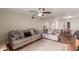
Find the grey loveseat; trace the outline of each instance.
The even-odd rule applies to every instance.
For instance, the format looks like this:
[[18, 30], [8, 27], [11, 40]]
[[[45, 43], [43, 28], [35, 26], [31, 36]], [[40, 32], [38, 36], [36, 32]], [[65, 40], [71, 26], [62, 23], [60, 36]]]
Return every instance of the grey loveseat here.
[[31, 29], [29, 30], [17, 31], [11, 31], [9, 34], [9, 42], [11, 46], [13, 49], [18, 49], [16, 48], [22, 47], [22, 46], [32, 42], [41, 38], [41, 34], [37, 31]]

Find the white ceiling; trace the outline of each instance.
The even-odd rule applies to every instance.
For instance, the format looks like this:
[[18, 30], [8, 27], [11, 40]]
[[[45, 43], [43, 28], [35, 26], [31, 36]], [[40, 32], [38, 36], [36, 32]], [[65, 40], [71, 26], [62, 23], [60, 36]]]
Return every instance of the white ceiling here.
[[[47, 11], [51, 11], [52, 13], [51, 15], [48, 15], [46, 16], [47, 17], [47, 16], [51, 16], [52, 17], [52, 16], [55, 16], [55, 17], [64, 17], [64, 16], [76, 16], [77, 15], [77, 16], [79, 15], [79, 8], [45, 8]], [[17, 12], [17, 13], [22, 13], [22, 14], [29, 14], [29, 15], [33, 15], [34, 13], [30, 12], [30, 10], [35, 10], [35, 11], [38, 11], [38, 8], [3, 8], [3, 9], [1, 8], [0, 10], [3, 10], [3, 11]], [[45, 16], [44, 16], [45, 17]]]

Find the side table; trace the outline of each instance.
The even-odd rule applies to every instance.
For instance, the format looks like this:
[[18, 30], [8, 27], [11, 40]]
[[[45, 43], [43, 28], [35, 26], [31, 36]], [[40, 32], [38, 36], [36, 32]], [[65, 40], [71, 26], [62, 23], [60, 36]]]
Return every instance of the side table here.
[[6, 45], [6, 43], [0, 43], [0, 51], [7, 51], [8, 49]]

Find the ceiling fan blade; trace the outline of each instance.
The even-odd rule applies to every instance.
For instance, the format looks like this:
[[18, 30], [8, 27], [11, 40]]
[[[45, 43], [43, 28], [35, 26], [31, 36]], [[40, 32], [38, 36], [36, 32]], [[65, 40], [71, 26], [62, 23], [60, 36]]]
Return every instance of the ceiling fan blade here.
[[45, 14], [51, 14], [51, 12], [42, 12]]
[[31, 10], [29, 11], [32, 12], [37, 13], [37, 11]]

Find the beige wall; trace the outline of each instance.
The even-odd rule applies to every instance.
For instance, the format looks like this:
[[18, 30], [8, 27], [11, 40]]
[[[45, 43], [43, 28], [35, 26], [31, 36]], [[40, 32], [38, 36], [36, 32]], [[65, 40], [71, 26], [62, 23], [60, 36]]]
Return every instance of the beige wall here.
[[72, 18], [70, 19], [71, 25], [71, 29], [74, 30], [79, 30], [79, 17], [74, 17], [76, 18]]
[[0, 41], [7, 41], [8, 37], [8, 35], [9, 31], [14, 30], [23, 30], [32, 28], [36, 28], [37, 30], [41, 30], [41, 25], [40, 27], [41, 22], [37, 19], [31, 19], [31, 16], [27, 15], [20, 14], [11, 12], [2, 12], [1, 10], [0, 15]]

